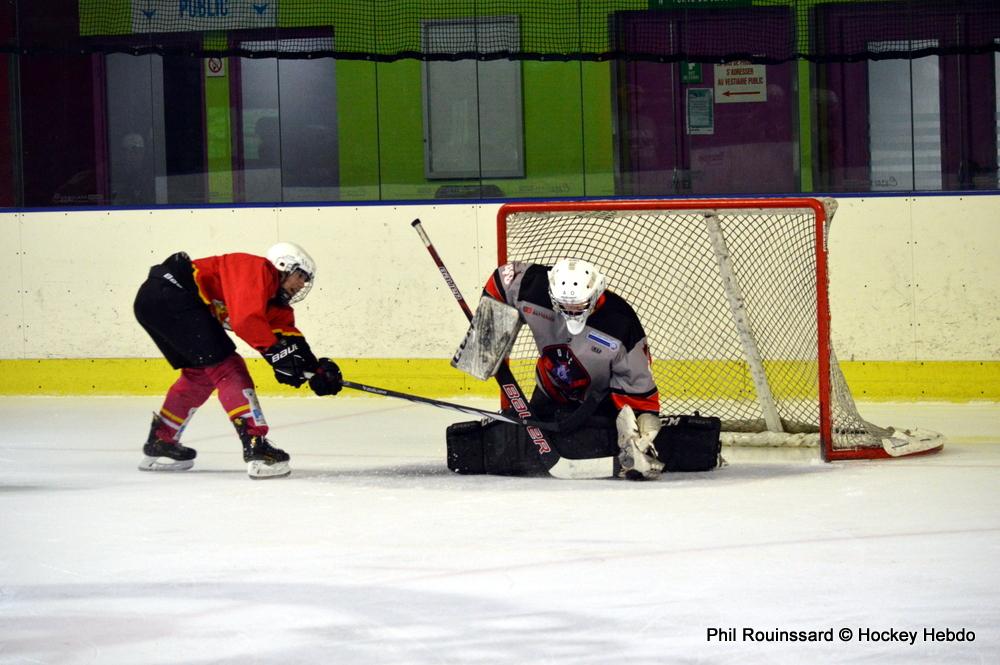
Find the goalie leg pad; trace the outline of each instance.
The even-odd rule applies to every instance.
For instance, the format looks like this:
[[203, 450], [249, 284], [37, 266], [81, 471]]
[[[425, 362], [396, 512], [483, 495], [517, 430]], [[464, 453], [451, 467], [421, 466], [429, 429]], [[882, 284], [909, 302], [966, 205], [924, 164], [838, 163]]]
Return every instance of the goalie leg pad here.
[[447, 465], [449, 470], [461, 474], [485, 474], [486, 472], [482, 435], [482, 424], [478, 421], [467, 421], [452, 424], [446, 428]]
[[558, 448], [560, 455], [565, 458], [574, 460], [591, 459], [616, 456], [619, 451], [617, 440], [617, 430], [614, 425], [605, 419], [591, 418], [583, 427], [566, 433], [546, 433], [546, 435]]
[[721, 443], [720, 436], [721, 422], [719, 418], [696, 415], [662, 416], [662, 427], [654, 440], [659, 460], [664, 463], [664, 471], [709, 471], [720, 465]]
[[[516, 476], [530, 476], [547, 475], [549, 467], [548, 460], [543, 460], [525, 428], [500, 421], [489, 421], [484, 424], [479, 421], [468, 421], [453, 424], [447, 428], [446, 435], [448, 469], [461, 474], [486, 474]], [[558, 456], [552, 455], [552, 463], [558, 462]]]

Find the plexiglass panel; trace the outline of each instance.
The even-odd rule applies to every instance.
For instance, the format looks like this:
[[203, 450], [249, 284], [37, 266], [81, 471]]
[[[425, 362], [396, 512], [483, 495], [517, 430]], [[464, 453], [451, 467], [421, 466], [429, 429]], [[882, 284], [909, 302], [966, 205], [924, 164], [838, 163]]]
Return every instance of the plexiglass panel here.
[[112, 53], [106, 57], [108, 150], [110, 191], [109, 198], [112, 205], [148, 205], [154, 203], [166, 203], [167, 199], [163, 93], [163, 60], [159, 55], [132, 56]]
[[[936, 55], [908, 60], [879, 60], [868, 63], [869, 130], [871, 162], [871, 189], [877, 191], [940, 190], [942, 186], [940, 84], [939, 59]], [[881, 44], [873, 44], [872, 48], [877, 51]]]
[[[336, 69], [334, 59], [263, 59], [241, 58], [239, 63], [240, 81], [242, 157], [243, 169], [243, 200], [251, 202], [286, 201], [321, 201], [338, 199], [339, 168], [336, 102]], [[317, 39], [281, 39], [280, 50], [293, 51], [297, 48], [315, 48]], [[245, 43], [252, 50], [267, 50], [276, 48], [275, 42]], [[332, 49], [332, 40], [327, 39], [327, 47]]]
[[[457, 61], [427, 61], [423, 67], [425, 150], [425, 174], [428, 179], [496, 177], [524, 177], [521, 63], [513, 60], [461, 60]], [[424, 23], [424, 45], [432, 52], [453, 46], [457, 36], [467, 50], [475, 50], [479, 41], [494, 43], [499, 48], [516, 50], [519, 39], [517, 18], [499, 17], [494, 19], [430, 22]]]

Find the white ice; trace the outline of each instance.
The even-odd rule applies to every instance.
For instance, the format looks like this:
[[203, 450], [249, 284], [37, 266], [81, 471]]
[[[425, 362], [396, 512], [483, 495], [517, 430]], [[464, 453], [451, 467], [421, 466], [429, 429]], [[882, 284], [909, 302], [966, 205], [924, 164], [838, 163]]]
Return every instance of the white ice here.
[[[860, 405], [863, 416], [880, 424], [937, 429], [952, 438], [942, 453], [915, 459], [821, 464], [815, 452], [728, 451], [730, 466], [707, 474], [668, 475], [655, 482], [537, 479], [453, 475], [445, 467], [444, 427], [465, 416], [397, 400], [341, 397], [263, 399], [274, 441], [292, 454], [293, 475], [282, 480], [249, 481], [236, 439], [217, 402], [205, 404], [185, 435], [199, 453], [192, 472], [141, 473], [136, 468], [157, 398], [0, 398], [0, 664], [173, 664], [258, 663], [415, 664], [890, 663], [999, 663], [1000, 657], [1000, 408], [995, 404]], [[744, 639], [743, 631], [833, 631], [833, 643], [755, 642]], [[924, 629], [974, 633], [972, 641], [930, 641]], [[735, 641], [708, 639], [711, 628], [737, 630]], [[871, 641], [916, 630], [916, 642]], [[466, 400], [470, 405], [493, 408], [487, 401]]]

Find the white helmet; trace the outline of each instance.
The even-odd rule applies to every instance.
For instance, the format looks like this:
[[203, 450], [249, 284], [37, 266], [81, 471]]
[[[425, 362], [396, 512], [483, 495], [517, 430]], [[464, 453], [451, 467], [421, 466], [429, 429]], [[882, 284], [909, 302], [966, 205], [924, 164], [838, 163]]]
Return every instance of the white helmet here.
[[290, 242], [280, 242], [267, 249], [266, 257], [271, 264], [281, 272], [283, 278], [297, 270], [303, 272], [306, 278], [305, 284], [300, 290], [288, 299], [289, 304], [301, 301], [311, 289], [316, 273], [315, 263], [308, 253], [300, 246]]
[[576, 259], [559, 259], [549, 271], [549, 292], [554, 308], [566, 321], [567, 328], [571, 335], [578, 335], [583, 329], [588, 317], [593, 311], [606, 286], [605, 277], [591, 264], [585, 261]]

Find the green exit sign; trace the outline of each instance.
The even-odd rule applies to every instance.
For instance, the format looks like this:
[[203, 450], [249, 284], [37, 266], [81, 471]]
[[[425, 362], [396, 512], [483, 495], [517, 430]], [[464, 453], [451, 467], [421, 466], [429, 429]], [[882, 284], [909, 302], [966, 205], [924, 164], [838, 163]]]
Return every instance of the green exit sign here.
[[698, 84], [702, 83], [702, 64], [696, 62], [680, 61], [681, 83], [694, 84]]
[[656, 10], [684, 9], [715, 8], [747, 7], [752, 5], [753, 0], [649, 0], [649, 9]]

